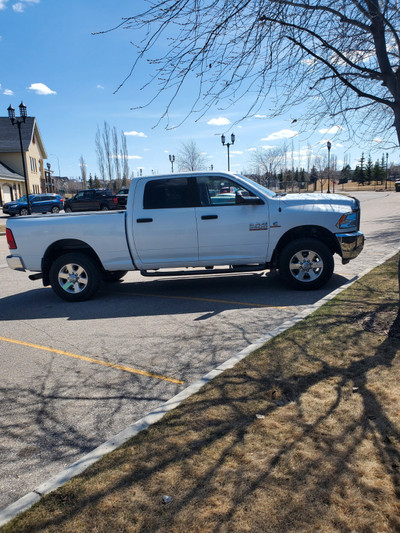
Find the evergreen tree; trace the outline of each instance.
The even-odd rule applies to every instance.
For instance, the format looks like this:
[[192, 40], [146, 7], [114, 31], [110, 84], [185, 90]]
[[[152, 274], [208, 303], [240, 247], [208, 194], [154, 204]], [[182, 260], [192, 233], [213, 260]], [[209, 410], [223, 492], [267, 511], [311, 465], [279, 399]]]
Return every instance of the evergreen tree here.
[[93, 188], [101, 188], [101, 184], [99, 179], [95, 173], [95, 175], [93, 184]]
[[373, 178], [373, 165], [374, 167], [371, 157], [371, 155], [369, 155], [365, 169], [365, 174], [368, 185], [370, 185]]

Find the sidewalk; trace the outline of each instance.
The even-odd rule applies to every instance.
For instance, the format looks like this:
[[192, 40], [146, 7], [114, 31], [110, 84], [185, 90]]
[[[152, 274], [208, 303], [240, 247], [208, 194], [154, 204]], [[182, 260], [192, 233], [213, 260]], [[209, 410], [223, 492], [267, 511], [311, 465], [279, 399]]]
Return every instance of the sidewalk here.
[[[260, 341], [258, 349], [249, 355], [245, 350], [197, 384], [198, 392], [182, 401], [182, 394], [104, 445], [103, 450], [117, 448], [99, 461], [100, 448], [92, 453], [92, 466], [66, 484], [41, 499], [39, 489], [35, 494], [38, 504], [2, 528], [2, 532], [146, 532], [286, 532], [400, 531], [398, 490], [400, 485], [400, 337], [396, 256], [343, 290], [338, 291], [298, 319], [296, 324], [289, 324]], [[76, 467], [83, 470], [87, 465], [84, 458]]]

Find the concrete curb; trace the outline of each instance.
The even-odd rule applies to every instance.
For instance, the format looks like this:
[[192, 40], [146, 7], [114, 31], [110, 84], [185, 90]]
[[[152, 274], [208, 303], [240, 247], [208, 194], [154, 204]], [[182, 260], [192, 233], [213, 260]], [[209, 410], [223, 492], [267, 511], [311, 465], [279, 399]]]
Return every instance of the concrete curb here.
[[232, 368], [240, 361], [272, 339], [293, 326], [311, 314], [323, 305], [334, 298], [372, 270], [390, 259], [400, 251], [400, 249], [384, 257], [381, 261], [365, 270], [360, 275], [353, 278], [334, 291], [292, 318], [286, 321], [280, 326], [270, 331], [255, 342], [239, 352], [192, 384], [175, 396], [95, 449], [40, 485], [35, 489], [7, 507], [0, 512], [0, 527], [39, 501], [42, 497], [58, 488], [74, 477], [81, 473], [106, 454], [111, 452], [142, 431], [162, 419], [164, 415], [177, 407], [184, 401], [226, 370]]

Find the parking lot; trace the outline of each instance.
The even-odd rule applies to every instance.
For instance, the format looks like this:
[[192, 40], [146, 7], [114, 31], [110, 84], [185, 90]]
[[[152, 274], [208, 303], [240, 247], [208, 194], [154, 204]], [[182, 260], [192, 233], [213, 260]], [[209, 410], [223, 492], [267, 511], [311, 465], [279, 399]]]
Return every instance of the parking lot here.
[[400, 248], [400, 194], [393, 192], [363, 192], [356, 195], [362, 204], [362, 228], [367, 238], [365, 249], [357, 259], [345, 266], [337, 261], [334, 276], [325, 289], [308, 293], [294, 292], [283, 285], [277, 273], [236, 274], [229, 276], [185, 278], [145, 278], [134, 272], [128, 273], [122, 282], [105, 286], [94, 300], [73, 305], [58, 299], [50, 288], [43, 288], [41, 281], [30, 282], [26, 273], [12, 271], [5, 266], [5, 257], [8, 253], [5, 237], [0, 235], [0, 356], [2, 365], [1, 412], [0, 509], [32, 490], [43, 481], [176, 394], [210, 370], [344, 283]]

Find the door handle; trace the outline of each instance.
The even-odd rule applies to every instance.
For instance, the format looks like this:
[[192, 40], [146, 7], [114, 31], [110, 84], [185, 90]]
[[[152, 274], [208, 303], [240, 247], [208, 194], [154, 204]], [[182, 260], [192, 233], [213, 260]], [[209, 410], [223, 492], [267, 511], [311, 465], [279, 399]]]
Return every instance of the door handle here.
[[203, 220], [218, 219], [218, 215], [203, 215], [205, 216], [201, 216], [202, 221]]
[[151, 218], [140, 218], [135, 221], [138, 223], [148, 223], [153, 222], [153, 219]]

